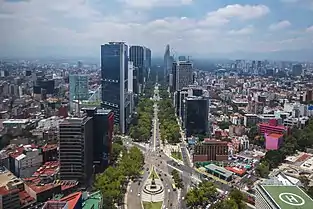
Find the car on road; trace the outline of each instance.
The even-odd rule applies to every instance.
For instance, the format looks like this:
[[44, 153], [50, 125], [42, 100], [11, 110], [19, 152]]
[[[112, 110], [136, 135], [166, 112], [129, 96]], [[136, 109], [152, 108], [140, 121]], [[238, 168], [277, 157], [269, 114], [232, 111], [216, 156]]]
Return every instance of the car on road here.
[[140, 193], [138, 193], [138, 196], [140, 196]]

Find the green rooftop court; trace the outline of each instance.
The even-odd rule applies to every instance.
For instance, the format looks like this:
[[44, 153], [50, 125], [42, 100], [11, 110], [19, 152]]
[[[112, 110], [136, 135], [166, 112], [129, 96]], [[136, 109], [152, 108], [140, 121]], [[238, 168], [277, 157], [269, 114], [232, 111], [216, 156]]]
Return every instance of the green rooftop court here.
[[101, 208], [102, 204], [102, 196], [100, 192], [100, 191], [93, 193], [88, 196], [87, 198], [83, 198], [83, 209], [97, 209]]
[[262, 185], [264, 191], [266, 192], [269, 197], [279, 208], [284, 209], [313, 209], [313, 200], [301, 189], [297, 186], [287, 186], [267, 185]]

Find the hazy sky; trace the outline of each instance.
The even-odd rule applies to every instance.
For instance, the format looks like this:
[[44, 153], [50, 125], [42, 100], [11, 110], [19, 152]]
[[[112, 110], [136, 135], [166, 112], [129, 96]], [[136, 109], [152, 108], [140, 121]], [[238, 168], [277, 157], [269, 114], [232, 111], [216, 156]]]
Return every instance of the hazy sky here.
[[100, 45], [110, 41], [125, 41], [130, 45], [144, 45], [152, 49], [154, 55], [162, 55], [168, 42], [177, 53], [190, 54], [226, 53], [235, 51], [254, 52], [268, 52], [286, 50], [313, 49], [313, 0], [0, 0], [0, 56], [48, 56], [52, 55], [63, 56], [99, 56], [100, 50]]

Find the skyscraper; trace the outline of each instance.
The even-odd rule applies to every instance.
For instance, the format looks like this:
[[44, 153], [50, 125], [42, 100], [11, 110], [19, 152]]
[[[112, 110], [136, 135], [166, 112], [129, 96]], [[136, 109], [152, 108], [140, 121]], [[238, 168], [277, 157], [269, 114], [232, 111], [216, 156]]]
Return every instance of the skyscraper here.
[[87, 114], [87, 116], [93, 118], [93, 164], [95, 167], [95, 173], [103, 172], [110, 162], [112, 150], [113, 129], [114, 121], [114, 115], [113, 111], [104, 109], [90, 108], [84, 108], [84, 110]]
[[144, 85], [145, 80], [149, 70], [151, 66], [151, 50], [143, 46], [131, 46], [129, 52], [129, 60], [133, 62], [134, 67], [136, 67], [134, 75], [133, 86], [133, 91], [138, 94], [139, 92], [140, 86]]
[[177, 63], [179, 64], [178, 65], [177, 77], [176, 79], [178, 80], [177, 85], [177, 89], [180, 90], [184, 87], [188, 87], [189, 85], [193, 84], [193, 66], [192, 62], [188, 61], [181, 61]]
[[90, 181], [93, 173], [93, 122], [91, 117], [83, 117], [79, 118], [68, 118], [61, 122], [59, 126], [59, 141], [60, 163], [60, 180], [75, 180], [79, 181], [82, 185], [90, 185]]
[[120, 129], [121, 133], [126, 133], [127, 125], [130, 121], [130, 103], [128, 89], [128, 49], [127, 45], [123, 42], [108, 42], [110, 43], [101, 46], [101, 71], [102, 93], [102, 107], [106, 109], [111, 109], [114, 113], [115, 124], [118, 124]]
[[87, 100], [89, 98], [88, 89], [88, 76], [86, 75], [78, 75], [74, 74], [76, 75], [70, 75], [69, 78], [69, 89], [70, 107], [72, 110], [73, 106], [73, 101], [75, 100], [79, 100], [79, 101], [83, 100]]
[[174, 60], [171, 58], [170, 51], [170, 47], [171, 46], [167, 45], [165, 50], [164, 57], [164, 77], [165, 81], [168, 81], [169, 74], [172, 67], [172, 63], [170, 63]]
[[186, 132], [186, 136], [189, 137], [193, 135], [206, 135], [208, 131], [208, 105], [209, 103], [207, 98], [201, 96], [197, 97], [193, 96], [195, 97], [189, 97], [185, 99], [185, 106], [184, 104], [185, 109], [184, 114], [185, 112], [184, 122], [183, 122]]

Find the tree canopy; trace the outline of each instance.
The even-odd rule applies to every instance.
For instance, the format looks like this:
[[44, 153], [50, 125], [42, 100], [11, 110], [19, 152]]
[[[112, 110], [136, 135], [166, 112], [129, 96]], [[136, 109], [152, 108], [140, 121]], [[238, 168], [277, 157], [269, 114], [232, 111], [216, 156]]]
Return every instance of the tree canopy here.
[[171, 173], [172, 175], [173, 180], [174, 178], [175, 186], [180, 189], [184, 187], [183, 181], [178, 171], [174, 169]]
[[178, 143], [180, 140], [180, 129], [176, 119], [175, 112], [175, 110], [172, 104], [172, 102], [170, 98], [163, 98], [159, 103], [159, 107], [160, 111], [159, 112], [160, 126], [161, 140], [165, 140], [169, 143]]
[[94, 188], [101, 191], [104, 199], [103, 203], [106, 207], [111, 209], [115, 208], [114, 204], [121, 204], [123, 200], [126, 190], [126, 186], [129, 179], [135, 179], [139, 177], [141, 172], [144, 161], [144, 157], [141, 151], [137, 147], [133, 147], [126, 151], [126, 149], [119, 144], [113, 144], [113, 148], [118, 156], [119, 149], [121, 153], [121, 158], [118, 163], [116, 167], [110, 166], [102, 173], [97, 175], [94, 185]]
[[137, 108], [137, 122], [132, 125], [130, 129], [130, 135], [135, 141], [146, 142], [150, 138], [151, 134], [152, 125], [153, 111], [153, 101], [147, 98], [141, 98], [139, 102]]
[[217, 197], [218, 193], [215, 186], [212, 182], [206, 181], [205, 181], [201, 183], [196, 188], [189, 190], [186, 196], [186, 203], [188, 207], [193, 208], [200, 208], [198, 207], [204, 208], [209, 204], [214, 202], [214, 201]]

